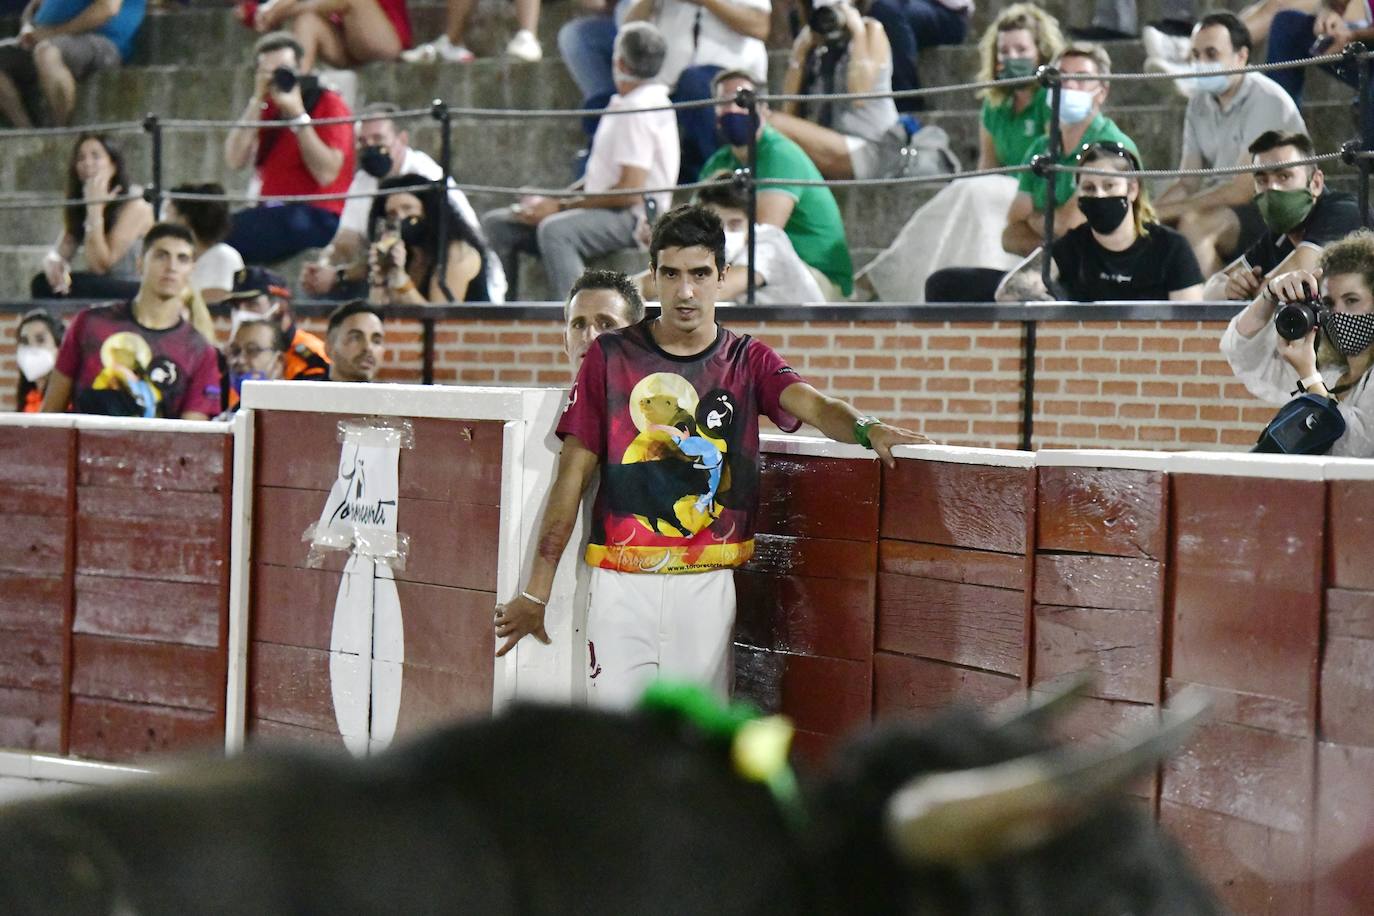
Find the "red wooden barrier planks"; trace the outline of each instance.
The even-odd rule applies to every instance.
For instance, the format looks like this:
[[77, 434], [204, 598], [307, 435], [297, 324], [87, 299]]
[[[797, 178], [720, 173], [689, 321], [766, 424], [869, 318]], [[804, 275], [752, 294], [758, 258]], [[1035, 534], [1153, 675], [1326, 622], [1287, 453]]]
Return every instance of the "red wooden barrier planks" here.
[[70, 607], [72, 545], [70, 517], [75, 435], [71, 429], [0, 426], [0, 467], [5, 468], [0, 485], [0, 506], [5, 506], [4, 536], [0, 538], [0, 747], [55, 752], [63, 750], [66, 637]]
[[1043, 467], [1038, 470], [1039, 507], [1037, 515], [1037, 550], [1060, 551], [1163, 560], [1166, 548], [1167, 523], [1164, 498], [1166, 479], [1162, 472], [1108, 468]]
[[884, 574], [880, 575], [876, 648], [1018, 677], [1024, 665], [1024, 598], [1019, 591], [929, 579]]
[[878, 526], [880, 466], [876, 459], [846, 459], [764, 453], [761, 460], [758, 531], [786, 536], [866, 541], [875, 541]]
[[1370, 791], [1371, 775], [1374, 771], [1374, 748], [1348, 746], [1323, 742], [1318, 745], [1318, 767], [1317, 830], [1315, 859], [1316, 881], [1314, 912], [1326, 916], [1360, 916], [1369, 912], [1370, 901], [1374, 899], [1374, 792]]
[[208, 712], [182, 708], [126, 703], [105, 699], [77, 696], [72, 699], [71, 722], [71, 743], [73, 752], [85, 757], [126, 760], [184, 751], [188, 748], [213, 748], [224, 740], [222, 716]]
[[920, 716], [933, 713], [956, 700], [982, 707], [990, 706], [1021, 691], [1020, 678], [881, 651], [874, 656], [874, 713], [879, 717], [907, 715]]
[[84, 487], [108, 487], [146, 492], [225, 493], [231, 488], [232, 452], [225, 447], [228, 436], [174, 432], [121, 431], [82, 429], [79, 434], [78, 485]]
[[895, 539], [1024, 555], [1026, 543], [1026, 491], [1032, 472], [1028, 469], [907, 460], [883, 474], [881, 525], [883, 539]]

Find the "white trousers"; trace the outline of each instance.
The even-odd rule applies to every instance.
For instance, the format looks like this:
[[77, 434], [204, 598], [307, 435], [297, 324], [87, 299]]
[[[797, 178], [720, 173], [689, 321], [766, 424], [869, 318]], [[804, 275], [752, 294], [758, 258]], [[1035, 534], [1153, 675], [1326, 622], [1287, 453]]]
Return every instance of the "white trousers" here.
[[732, 635], [736, 606], [733, 569], [674, 575], [632, 574], [597, 568], [592, 570], [587, 628], [588, 649], [587, 694], [589, 705], [622, 709], [634, 705], [651, 682], [659, 677], [702, 684], [725, 698], [729, 696], [733, 671]]

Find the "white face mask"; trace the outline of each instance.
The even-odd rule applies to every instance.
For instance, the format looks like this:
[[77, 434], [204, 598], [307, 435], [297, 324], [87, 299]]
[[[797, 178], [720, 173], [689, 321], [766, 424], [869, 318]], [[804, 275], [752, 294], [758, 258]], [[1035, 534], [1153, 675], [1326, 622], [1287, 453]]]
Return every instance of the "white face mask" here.
[[33, 383], [49, 375], [55, 366], [56, 352], [47, 348], [32, 346], [18, 346], [16, 353], [16, 357], [19, 370], [28, 382]]
[[1229, 85], [1231, 77], [1213, 72], [1224, 68], [1220, 62], [1195, 62], [1192, 67], [1193, 71], [1199, 75], [1188, 80], [1196, 90], [1214, 95], [1219, 95], [1225, 92]]
[[1095, 97], [1095, 92], [1065, 88], [1061, 90], [1060, 113], [1060, 120], [1062, 124], [1071, 125], [1080, 123], [1091, 115]]
[[272, 321], [276, 320], [279, 309], [275, 306], [265, 313], [260, 313], [250, 309], [242, 308], [235, 309], [231, 314], [231, 326], [229, 340], [233, 339], [241, 325], [249, 322]]

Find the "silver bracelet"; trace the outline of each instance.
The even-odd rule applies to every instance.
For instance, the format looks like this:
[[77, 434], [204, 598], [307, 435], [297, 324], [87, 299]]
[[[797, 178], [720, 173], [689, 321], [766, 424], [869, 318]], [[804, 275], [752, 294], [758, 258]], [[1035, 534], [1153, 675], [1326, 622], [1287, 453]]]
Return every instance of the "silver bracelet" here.
[[520, 596], [541, 607], [547, 607], [547, 601], [538, 599], [526, 591], [520, 592]]

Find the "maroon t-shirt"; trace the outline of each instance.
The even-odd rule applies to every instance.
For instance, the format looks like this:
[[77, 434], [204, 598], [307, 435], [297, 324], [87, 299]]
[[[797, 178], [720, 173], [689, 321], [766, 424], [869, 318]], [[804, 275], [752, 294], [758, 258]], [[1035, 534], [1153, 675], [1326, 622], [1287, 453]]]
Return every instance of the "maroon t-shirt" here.
[[664, 352], [654, 340], [650, 331], [654, 318], [622, 330], [600, 335], [584, 359], [556, 433], [562, 438], [571, 435], [596, 454], [602, 471], [586, 558], [588, 565], [625, 572], [688, 573], [739, 566], [752, 556], [758, 489], [758, 417], [766, 414], [784, 431], [794, 431], [801, 423], [781, 408], [779, 400], [784, 388], [804, 380], [767, 345], [718, 326], [716, 340], [702, 352], [685, 358]]
[[73, 380], [72, 406], [77, 412], [110, 415], [153, 416], [176, 419], [186, 412], [198, 412], [212, 418], [220, 412], [221, 382], [216, 350], [184, 319], [169, 329], [156, 330], [143, 327], [133, 318], [131, 302], [87, 308], [78, 314], [66, 332], [56, 362], [56, 369]]

